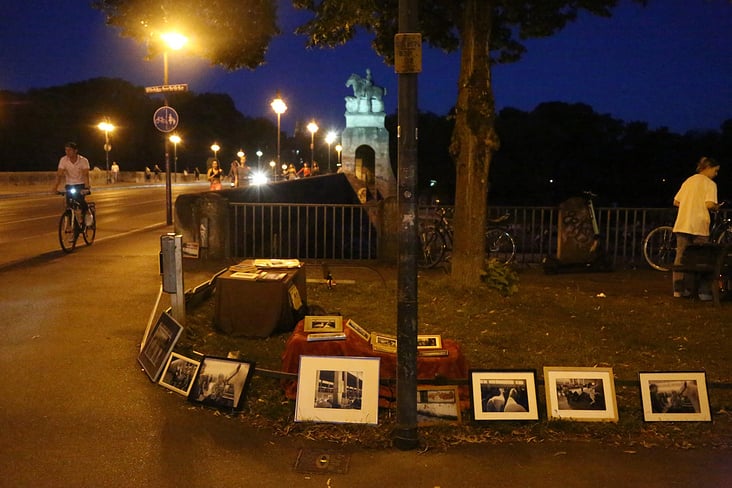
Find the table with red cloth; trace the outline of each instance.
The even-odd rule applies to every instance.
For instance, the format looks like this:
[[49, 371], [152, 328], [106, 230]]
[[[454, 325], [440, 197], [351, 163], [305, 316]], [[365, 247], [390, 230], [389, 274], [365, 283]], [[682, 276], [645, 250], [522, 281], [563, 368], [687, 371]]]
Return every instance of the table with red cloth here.
[[[307, 341], [308, 334], [304, 332], [304, 321], [300, 320], [287, 343], [282, 358], [282, 371], [297, 374], [299, 369], [300, 356], [333, 356], [380, 357], [380, 380], [392, 380], [396, 378], [397, 368], [397, 354], [372, 350], [371, 344], [344, 325], [345, 340]], [[469, 374], [469, 367], [458, 343], [453, 340], [442, 338], [442, 348], [448, 351], [448, 355], [435, 357], [417, 356], [417, 380], [439, 380], [441, 384], [450, 379], [465, 380]], [[382, 384], [379, 391], [379, 406], [388, 407], [396, 400], [396, 385], [391, 382], [389, 386]], [[296, 399], [297, 389], [297, 380], [290, 380], [283, 382], [287, 399]], [[470, 401], [467, 387], [460, 387], [461, 406]]]

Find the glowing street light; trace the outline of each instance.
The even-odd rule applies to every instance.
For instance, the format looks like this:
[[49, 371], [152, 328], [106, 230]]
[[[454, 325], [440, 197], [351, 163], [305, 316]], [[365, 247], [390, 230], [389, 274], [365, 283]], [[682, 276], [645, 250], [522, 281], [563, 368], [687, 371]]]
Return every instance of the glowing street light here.
[[110, 183], [109, 162], [109, 153], [111, 150], [111, 146], [109, 140], [109, 132], [113, 131], [115, 127], [107, 120], [99, 123], [97, 128], [105, 133], [105, 142], [104, 149], [106, 156], [106, 180], [108, 185]]
[[[179, 33], [170, 32], [172, 33], [165, 33], [161, 34], [161, 38], [165, 43], [167, 47], [173, 50], [179, 50], [187, 43], [188, 39], [187, 37]], [[167, 49], [163, 51], [164, 71], [164, 85], [168, 85], [168, 51]]]
[[214, 159], [217, 160], [217, 154], [220, 149], [220, 146], [216, 143], [215, 143], [210, 146], [210, 148], [214, 154]]
[[325, 140], [328, 145], [328, 171], [330, 174], [331, 170], [331, 147], [332, 143], [336, 140], [337, 136], [336, 132], [332, 131], [329, 131], [326, 136]]
[[340, 167], [341, 165], [341, 153], [343, 148], [341, 144], [339, 144], [335, 146], [335, 149], [337, 153], [337, 167]]
[[177, 146], [182, 140], [178, 135], [174, 134], [169, 137], [170, 143], [171, 141], [174, 145], [174, 170], [175, 180], [177, 183]]
[[310, 146], [311, 152], [311, 166], [314, 161], [314, 137], [319, 128], [313, 119], [307, 126], [307, 130], [311, 133], [311, 142]]
[[256, 153], [258, 160], [257, 169], [261, 169], [261, 158], [263, 154], [264, 153], [260, 150], [257, 150]]
[[280, 143], [281, 133], [280, 125], [281, 121], [281, 115], [287, 110], [287, 106], [281, 97], [279, 89], [276, 94], [276, 98], [271, 102], [271, 106], [274, 111], [277, 115], [277, 163], [280, 163], [281, 157], [281, 147]]

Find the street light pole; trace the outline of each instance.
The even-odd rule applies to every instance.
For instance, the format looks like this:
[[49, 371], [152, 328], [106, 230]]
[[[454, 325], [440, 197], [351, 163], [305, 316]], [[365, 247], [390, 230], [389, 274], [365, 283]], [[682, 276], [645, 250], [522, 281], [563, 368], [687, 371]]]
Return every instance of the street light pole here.
[[280, 146], [281, 130], [280, 125], [281, 119], [281, 115], [287, 110], [287, 106], [281, 97], [279, 90], [276, 93], [276, 98], [271, 102], [271, 106], [274, 111], [277, 115], [277, 160], [276, 162], [278, 166], [281, 161], [281, 144]]
[[336, 140], [337, 135], [334, 131], [330, 131], [326, 136], [325, 140], [328, 146], [328, 171], [330, 174], [331, 170], [331, 147], [332, 143]]
[[314, 137], [319, 128], [313, 119], [307, 126], [307, 130], [311, 133], [311, 142], [310, 146], [311, 154], [311, 165], [313, 164], [314, 160]]
[[259, 171], [261, 171], [261, 158], [263, 154], [264, 153], [260, 150], [257, 150], [256, 154], [258, 158], [257, 169]]
[[108, 185], [111, 181], [109, 169], [109, 152], [111, 151], [111, 147], [109, 139], [109, 132], [114, 130], [114, 126], [107, 120], [99, 123], [97, 127], [105, 133], [105, 142], [104, 149], [106, 157], [106, 181]]
[[339, 144], [335, 146], [335, 149], [337, 153], [337, 167], [341, 167], [342, 162], [341, 161], [341, 155], [342, 149], [343, 149], [341, 144]]
[[174, 134], [169, 137], [169, 139], [174, 145], [174, 171], [175, 177], [174, 181], [177, 182], [177, 146], [181, 141], [182, 140], [178, 135]]

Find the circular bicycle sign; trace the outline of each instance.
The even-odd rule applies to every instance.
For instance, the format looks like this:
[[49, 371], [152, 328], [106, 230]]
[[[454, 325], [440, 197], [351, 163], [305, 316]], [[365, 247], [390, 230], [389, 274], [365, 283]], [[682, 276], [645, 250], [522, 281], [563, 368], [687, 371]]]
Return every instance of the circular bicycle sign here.
[[176, 111], [172, 107], [164, 106], [156, 110], [153, 117], [153, 121], [156, 128], [160, 131], [165, 133], [173, 131], [178, 126], [179, 117]]

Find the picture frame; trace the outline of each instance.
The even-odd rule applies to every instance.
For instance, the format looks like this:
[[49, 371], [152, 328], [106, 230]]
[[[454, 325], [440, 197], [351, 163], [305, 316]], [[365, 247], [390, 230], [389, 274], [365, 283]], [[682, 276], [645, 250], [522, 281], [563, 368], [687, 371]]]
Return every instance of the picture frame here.
[[456, 424], [461, 422], [461, 412], [458, 385], [417, 385], [417, 421], [419, 425]]
[[371, 333], [351, 319], [346, 322], [346, 327], [353, 331], [354, 333], [366, 342], [370, 342]]
[[417, 336], [417, 349], [421, 350], [442, 349], [442, 339], [440, 334], [433, 335], [423, 335], [421, 334]]
[[390, 353], [397, 353], [397, 339], [395, 336], [373, 332], [372, 332], [370, 337], [372, 348], [375, 351]]
[[474, 421], [498, 421], [502, 420], [525, 421], [539, 420], [539, 414], [536, 385], [536, 372], [532, 370], [509, 370], [471, 369], [469, 373], [469, 383], [472, 415]]
[[675, 372], [651, 371], [639, 372], [639, 379], [644, 421], [692, 421], [707, 422], [712, 420], [705, 371], [681, 371]]
[[302, 355], [300, 359], [295, 410], [295, 422], [318, 422], [378, 424], [378, 402], [380, 357], [321, 356], [308, 356]]
[[550, 419], [561, 419], [581, 421], [618, 422], [618, 415], [612, 367], [544, 367], [544, 379], [546, 392], [547, 414]]
[[191, 403], [216, 408], [220, 410], [232, 413], [241, 411], [248, 386], [255, 367], [255, 362], [241, 359], [209, 356], [204, 356], [201, 363], [188, 395], [188, 399]]
[[343, 325], [342, 316], [332, 315], [334, 316], [307, 315], [304, 319], [304, 332], [309, 333], [314, 332], [318, 333], [327, 332], [343, 332]]
[[177, 353], [172, 352], [159, 381], [160, 385], [182, 395], [187, 397], [191, 389], [201, 363]]
[[165, 310], [160, 315], [157, 321], [146, 336], [143, 346], [138, 356], [138, 362], [142, 367], [152, 382], [157, 382], [170, 355], [183, 330], [183, 326], [179, 323]]

